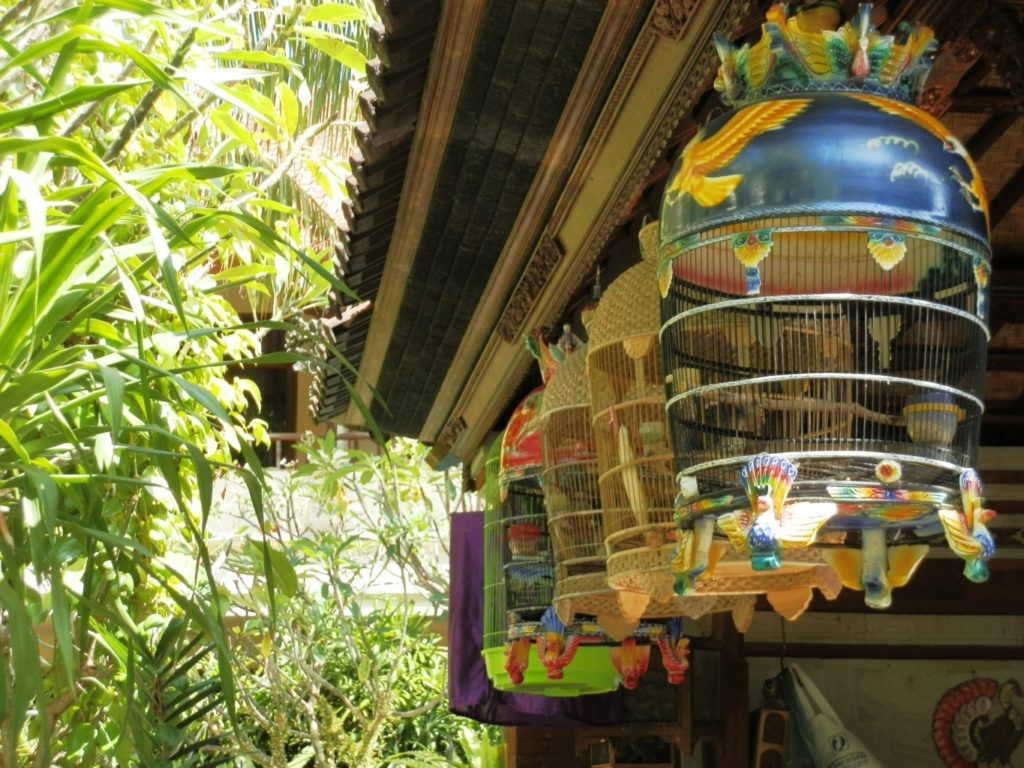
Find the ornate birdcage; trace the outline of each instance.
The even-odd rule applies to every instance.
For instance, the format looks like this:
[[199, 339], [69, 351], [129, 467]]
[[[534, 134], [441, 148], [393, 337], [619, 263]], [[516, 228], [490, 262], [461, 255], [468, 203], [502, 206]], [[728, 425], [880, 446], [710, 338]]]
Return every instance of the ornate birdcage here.
[[[483, 653], [492, 682], [498, 689], [551, 696], [574, 696], [613, 691], [619, 678], [605, 648], [592, 645], [600, 640], [596, 632], [568, 637], [551, 608], [554, 591], [555, 568], [542, 487], [541, 415], [546, 385], [564, 353], [561, 349], [550, 349], [536, 338], [527, 344], [539, 359], [546, 384], [532, 391], [514, 411], [500, 442], [497, 471], [499, 491], [497, 503], [488, 506], [485, 512], [485, 620]], [[577, 662], [568, 670], [568, 661]]]
[[674, 503], [676, 492], [665, 407], [664, 378], [658, 334], [660, 327], [657, 296], [658, 223], [650, 223], [641, 229], [639, 237], [643, 260], [610, 284], [592, 318], [587, 361], [606, 540], [608, 584], [617, 591], [622, 617], [627, 622], [672, 615], [698, 617], [706, 612], [732, 610], [738, 627], [744, 628], [752, 615], [756, 594], [768, 593], [770, 604], [786, 617], [795, 618], [809, 602], [815, 586], [833, 598], [840, 588], [831, 570], [817, 553], [808, 553], [788, 564], [786, 571], [765, 579], [754, 579], [740, 560], [726, 556], [714, 580], [706, 580], [681, 599], [675, 597], [676, 578], [670, 566], [676, 553]]
[[[722, 64], [716, 84], [732, 110], [703, 127], [686, 146], [666, 185], [661, 220], [662, 343], [667, 379], [669, 428], [682, 492], [679, 510], [690, 546], [703, 535], [699, 523], [706, 515], [762, 571], [781, 566], [780, 548], [819, 545], [846, 585], [866, 590], [869, 605], [885, 607], [892, 587], [905, 582], [936, 534], [945, 536], [973, 580], [984, 580], [993, 549], [975, 471], [984, 379], [990, 258], [986, 198], [977, 169], [961, 144], [933, 116], [915, 107], [935, 46], [930, 29], [910, 26], [899, 41], [872, 28], [867, 4], [839, 31], [821, 30], [777, 4], [768, 11], [760, 42], [737, 49], [717, 39]], [[707, 564], [691, 558], [684, 582]]]
[[670, 619], [680, 613], [675, 610], [664, 610], [661, 622], [650, 616], [624, 621], [615, 592], [607, 587], [604, 536], [588, 382], [586, 374], [587, 358], [584, 347], [567, 327], [558, 346], [567, 353], [547, 384], [540, 417], [543, 464], [542, 479], [555, 564], [554, 612], [544, 616], [531, 632], [524, 626], [522, 636], [533, 636], [538, 644], [538, 654], [549, 675], [558, 678], [577, 665], [573, 657], [589, 646], [605, 645], [608, 659], [626, 688], [636, 688], [646, 670], [652, 644], [661, 645], [661, 656], [671, 683], [682, 683], [687, 666], [688, 640], [683, 636], [681, 621]]
[[586, 354], [585, 349], [577, 349], [558, 367], [548, 384], [541, 413], [543, 471], [542, 475], [549, 531], [551, 535], [556, 565], [555, 593], [573, 591], [570, 583], [575, 578], [605, 571], [604, 539], [598, 484], [597, 460], [590, 416], [590, 398], [585, 374]]
[[[669, 446], [665, 413], [664, 381], [658, 332], [660, 326], [657, 299], [656, 265], [646, 259], [621, 274], [606, 290], [591, 322], [587, 367], [593, 414], [593, 431], [599, 463], [601, 504], [604, 512], [605, 542], [610, 555], [666, 542], [666, 533], [675, 528], [673, 502], [676, 494], [672, 452]], [[641, 232], [642, 248], [656, 255], [657, 224], [648, 224]]]

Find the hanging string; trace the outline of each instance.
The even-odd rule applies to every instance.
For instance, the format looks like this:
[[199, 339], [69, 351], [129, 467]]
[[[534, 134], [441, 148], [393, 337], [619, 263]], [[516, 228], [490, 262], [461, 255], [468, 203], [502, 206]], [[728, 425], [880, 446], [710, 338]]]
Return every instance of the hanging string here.
[[781, 615], [779, 616], [781, 635], [781, 647], [779, 663], [780, 663], [780, 672], [784, 671], [786, 667], [787, 638], [786, 633], [785, 619]]

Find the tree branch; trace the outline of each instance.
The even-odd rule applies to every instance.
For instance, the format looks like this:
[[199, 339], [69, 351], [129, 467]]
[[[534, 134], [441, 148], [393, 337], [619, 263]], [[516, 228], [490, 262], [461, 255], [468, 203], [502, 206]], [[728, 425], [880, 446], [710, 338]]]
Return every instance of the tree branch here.
[[[150, 112], [163, 89], [154, 83], [143, 97], [124, 125], [119, 135], [107, 150], [103, 157], [104, 162], [109, 162], [118, 156], [127, 144], [134, 132]], [[175, 69], [181, 66], [188, 51], [194, 42], [196, 34], [193, 28], [186, 36], [170, 60], [169, 65], [165, 70], [169, 74]]]
[[[99, 108], [101, 101], [94, 101], [78, 115], [74, 119], [65, 129], [61, 134], [64, 137], [69, 137], [80, 129], [85, 123]], [[129, 60], [115, 78], [115, 82], [123, 81], [127, 76], [133, 72], [137, 65], [133, 60]], [[142, 51], [147, 54], [150, 52], [158, 37], [157, 31], [153, 31]]]
[[301, 658], [296, 658], [297, 664], [303, 672], [305, 674], [314, 680], [325, 690], [339, 699], [361, 725], [365, 727], [368, 722], [366, 716], [349, 698], [346, 694], [324, 678]]
[[404, 711], [396, 711], [392, 713], [395, 718], [405, 719], [418, 716], [424, 714], [439, 705], [444, 699], [444, 695], [438, 695], [424, 704], [412, 709]]
[[[263, 38], [248, 49], [254, 51], [261, 51], [276, 47], [282, 43], [286, 37], [290, 35], [298, 21], [304, 7], [303, 3], [296, 3], [294, 10], [285, 23], [272, 38]], [[187, 112], [172, 125], [163, 135], [163, 141], [168, 140], [176, 135], [210, 107], [217, 99], [216, 95], [210, 94], [196, 108]]]
[[26, 9], [38, 4], [40, 0], [20, 0], [0, 18], [0, 31], [2, 31]]

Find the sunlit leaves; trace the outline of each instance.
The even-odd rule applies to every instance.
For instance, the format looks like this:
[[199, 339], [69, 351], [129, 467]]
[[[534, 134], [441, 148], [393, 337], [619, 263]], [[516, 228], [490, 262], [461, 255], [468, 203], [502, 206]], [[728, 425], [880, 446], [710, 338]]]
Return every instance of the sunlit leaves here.
[[362, 9], [351, 5], [336, 3], [324, 3], [319, 5], [306, 7], [302, 13], [303, 20], [307, 22], [326, 22], [336, 24], [347, 22], [362, 21], [366, 20], [366, 12]]
[[[316, 141], [336, 117], [335, 92], [348, 93], [348, 72], [338, 61], [361, 63], [349, 48], [366, 14], [341, 4], [297, 5], [245, 0], [241, 4], [102, 0], [56, 5], [43, 1], [14, 8], [0, 31], [5, 102], [0, 109], [0, 510], [0, 619], [11, 628], [8, 652], [0, 657], [0, 727], [18, 738], [22, 755], [46, 765], [51, 722], [59, 733], [64, 760], [84, 764], [141, 762], [187, 765], [198, 760], [210, 717], [229, 730], [234, 712], [234, 674], [223, 614], [231, 603], [208, 544], [207, 526], [220, 502], [213, 483], [238, 468], [262, 532], [265, 482], [252, 446], [266, 439], [266, 425], [251, 416], [260, 392], [245, 379], [247, 366], [259, 362], [263, 329], [284, 330], [302, 311], [324, 305], [330, 270], [306, 251], [308, 203], [279, 197], [272, 180], [287, 177], [291, 153], [317, 152]], [[289, 547], [259, 537], [263, 614], [273, 620], [277, 598], [298, 595], [299, 572]], [[43, 664], [34, 626], [53, 632]], [[331, 56], [308, 44], [309, 39], [332, 42]], [[270, 319], [242, 322], [239, 312]]]
[[296, 96], [287, 83], [281, 82], [276, 85], [275, 89], [277, 94], [282, 118], [284, 122], [284, 126], [289, 136], [294, 135], [298, 126], [300, 107]]
[[366, 63], [366, 58], [352, 43], [342, 37], [311, 28], [303, 28], [299, 31], [305, 36], [308, 43], [350, 69], [359, 73], [365, 73]]
[[[392, 443], [386, 456], [350, 449], [331, 432], [321, 439], [305, 441], [298, 446], [306, 461], [289, 473], [274, 476], [260, 522], [268, 540], [251, 536], [242, 547], [234, 547], [227, 560], [248, 586], [236, 597], [239, 609], [251, 616], [245, 641], [239, 643], [239, 683], [247, 690], [242, 711], [257, 721], [281, 719], [292, 752], [310, 749], [323, 754], [328, 765], [388, 765], [401, 760], [394, 753], [412, 751], [441, 760], [458, 728], [444, 707], [444, 654], [418, 601], [422, 595], [441, 612], [446, 602], [443, 576], [432, 569], [448, 513], [443, 508], [448, 478], [424, 465], [425, 448], [406, 442]], [[267, 584], [259, 573], [264, 557], [270, 559], [277, 595], [278, 622], [271, 627], [267, 615]], [[314, 717], [320, 728], [308, 727]]]

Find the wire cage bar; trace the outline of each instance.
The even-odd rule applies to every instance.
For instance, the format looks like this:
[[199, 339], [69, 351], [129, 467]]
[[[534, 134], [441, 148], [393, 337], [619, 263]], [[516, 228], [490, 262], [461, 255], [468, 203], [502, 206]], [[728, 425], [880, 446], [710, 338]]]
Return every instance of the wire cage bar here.
[[929, 28], [905, 23], [894, 37], [873, 28], [870, 4], [862, 4], [841, 28], [838, 8], [815, 20], [777, 3], [766, 12], [760, 40], [737, 47], [716, 39], [721, 65], [714, 85], [731, 109], [701, 128], [684, 149], [667, 180], [661, 211], [661, 257], [658, 268], [669, 425], [679, 482], [680, 556], [676, 572], [685, 590], [710, 572], [709, 545], [713, 533], [749, 555], [751, 569], [763, 573], [784, 568], [783, 549], [820, 548], [845, 585], [864, 590], [868, 606], [886, 608], [892, 585], [905, 583], [933, 541], [944, 535], [971, 580], [983, 581], [994, 549], [975, 463], [982, 416], [991, 256], [987, 200], [980, 175], [963, 144], [932, 115], [917, 107], [938, 44]]
[[[849, 92], [774, 97], [722, 116], [687, 147], [670, 180], [663, 206], [659, 279], [668, 422], [678, 472], [681, 567], [674, 570], [684, 591], [693, 589], [707, 565], [707, 540], [713, 532], [749, 554], [751, 568], [763, 572], [783, 567], [783, 548], [820, 547], [845, 584], [864, 589], [868, 606], [887, 608], [893, 583], [905, 583], [931, 543], [945, 537], [973, 581], [985, 580], [995, 546], [983, 522], [994, 513], [983, 509], [980, 483], [974, 470], [983, 408], [990, 264], [985, 203], [976, 170], [960, 144], [930, 115], [851, 85]], [[702, 181], [693, 177], [694, 153], [710, 152], [752, 120], [764, 124], [746, 137], [728, 174]], [[826, 551], [833, 546], [857, 551], [850, 557]]]
[[[906, 253], [895, 268], [881, 271], [868, 248], [872, 233], [855, 228], [804, 229], [808, 223], [777, 218], [710, 230], [673, 260], [673, 283], [663, 304], [669, 420], [679, 472], [697, 478], [701, 493], [713, 493], [735, 485], [738, 469], [758, 453], [801, 454], [801, 481], [842, 477], [850, 482], [874, 481], [877, 462], [895, 453], [903, 457], [903, 481], [958, 491], [959, 474], [975, 462], [982, 409], [987, 329], [978, 315], [981, 296], [973, 273], [982, 254], [955, 233], [937, 231], [924, 238], [904, 232]], [[771, 255], [760, 268], [763, 290], [750, 297], [737, 284], [712, 280], [712, 276], [736, 272], [732, 242], [739, 228], [773, 231]]]
[[497, 464], [500, 491], [497, 503], [486, 507], [484, 527], [485, 564], [485, 601], [484, 650], [504, 647], [508, 640], [510, 626], [520, 621], [538, 620], [551, 603], [554, 589], [554, 566], [541, 485], [538, 414], [544, 390], [538, 387], [519, 407], [489, 460]]

